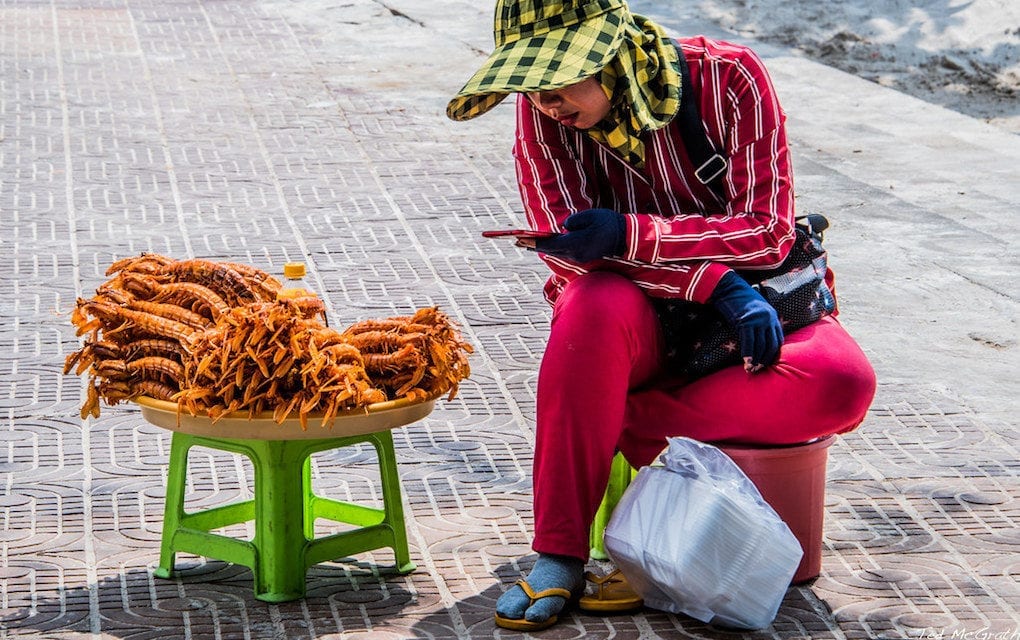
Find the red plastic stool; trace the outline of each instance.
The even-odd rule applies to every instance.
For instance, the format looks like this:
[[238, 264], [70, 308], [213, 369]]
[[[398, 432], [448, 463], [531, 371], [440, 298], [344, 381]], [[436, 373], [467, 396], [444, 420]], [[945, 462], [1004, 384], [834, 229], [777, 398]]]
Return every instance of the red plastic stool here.
[[824, 502], [828, 448], [834, 442], [835, 436], [826, 437], [806, 444], [783, 446], [717, 444], [746, 474], [800, 542], [804, 554], [791, 582], [795, 584], [811, 580], [819, 575], [821, 568], [821, 551], [823, 536]]

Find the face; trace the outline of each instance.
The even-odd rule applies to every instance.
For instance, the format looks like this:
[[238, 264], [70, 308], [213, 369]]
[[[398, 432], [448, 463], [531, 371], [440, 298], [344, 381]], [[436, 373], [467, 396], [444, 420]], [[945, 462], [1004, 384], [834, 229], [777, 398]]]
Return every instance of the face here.
[[610, 103], [598, 79], [593, 76], [575, 84], [562, 88], [548, 91], [530, 92], [526, 94], [530, 101], [544, 114], [559, 121], [561, 124], [579, 129], [588, 129], [606, 117], [610, 109]]

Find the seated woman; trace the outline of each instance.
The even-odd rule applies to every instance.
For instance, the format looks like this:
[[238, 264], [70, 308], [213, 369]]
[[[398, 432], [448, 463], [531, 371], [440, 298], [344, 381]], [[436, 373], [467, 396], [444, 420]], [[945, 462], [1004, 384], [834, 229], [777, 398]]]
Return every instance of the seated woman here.
[[[495, 21], [496, 50], [447, 107], [448, 117], [463, 121], [485, 113], [511, 93], [517, 93], [515, 158], [521, 198], [531, 228], [560, 235], [518, 242], [536, 250], [552, 272], [544, 291], [553, 308], [551, 330], [538, 377], [534, 482], [534, 549], [539, 556], [527, 578], [505, 592], [496, 605], [496, 624], [512, 629], [535, 630], [552, 625], [566, 602], [583, 592], [591, 522], [599, 505], [616, 450], [637, 467], [651, 463], [672, 435], [704, 440], [787, 445], [854, 429], [862, 421], [875, 393], [875, 375], [864, 354], [832, 314], [786, 335], [774, 309], [740, 275], [781, 265], [794, 243], [794, 197], [784, 115], [762, 61], [746, 47], [699, 37], [671, 39], [654, 22], [630, 12], [624, 0], [498, 0]], [[664, 338], [661, 300], [696, 302], [716, 310], [735, 329], [743, 362], [695, 380], [675, 378], [667, 355], [677, 347]], [[727, 158], [719, 189], [696, 170], [682, 141], [678, 113], [684, 101], [695, 101], [711, 145]], [[682, 71], [689, 71], [691, 95], [682, 91]]]

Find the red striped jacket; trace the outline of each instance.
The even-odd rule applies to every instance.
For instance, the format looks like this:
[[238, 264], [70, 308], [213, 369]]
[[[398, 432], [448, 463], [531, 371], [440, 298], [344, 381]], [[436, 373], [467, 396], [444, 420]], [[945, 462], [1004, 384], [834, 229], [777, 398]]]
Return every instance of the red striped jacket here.
[[726, 151], [725, 202], [694, 177], [694, 167], [684, 151], [676, 121], [646, 136], [646, 166], [640, 171], [581, 131], [571, 129], [542, 114], [522, 95], [518, 97], [514, 154], [520, 191], [528, 222], [533, 229], [563, 231], [562, 223], [572, 213], [591, 208], [610, 208], [626, 216], [626, 251], [623, 256], [582, 264], [542, 254], [553, 273], [545, 287], [545, 296], [553, 303], [569, 280], [592, 270], [610, 270], [625, 274], [650, 295], [706, 302], [720, 279], [732, 268], [742, 270], [771, 268], [782, 262], [793, 241], [794, 208], [790, 160], [785, 131], [785, 115], [778, 102], [769, 76], [760, 58], [746, 47], [699, 37], [680, 39], [707, 134], [715, 148]]

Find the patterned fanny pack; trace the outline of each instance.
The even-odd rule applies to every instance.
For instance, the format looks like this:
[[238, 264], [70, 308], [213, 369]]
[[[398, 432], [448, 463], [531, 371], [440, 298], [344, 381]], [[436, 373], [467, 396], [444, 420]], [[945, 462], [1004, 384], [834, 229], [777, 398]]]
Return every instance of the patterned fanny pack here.
[[[825, 281], [827, 269], [827, 255], [822, 243], [822, 233], [829, 224], [823, 216], [813, 214], [797, 220], [795, 244], [780, 267], [765, 271], [739, 272], [776, 310], [786, 334], [813, 323], [835, 310], [835, 300]], [[737, 333], [712, 306], [674, 299], [654, 299], [654, 303], [665, 338], [668, 366], [672, 373], [695, 379], [742, 362]]]

